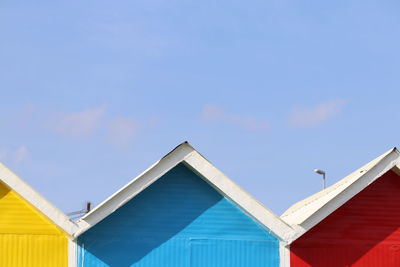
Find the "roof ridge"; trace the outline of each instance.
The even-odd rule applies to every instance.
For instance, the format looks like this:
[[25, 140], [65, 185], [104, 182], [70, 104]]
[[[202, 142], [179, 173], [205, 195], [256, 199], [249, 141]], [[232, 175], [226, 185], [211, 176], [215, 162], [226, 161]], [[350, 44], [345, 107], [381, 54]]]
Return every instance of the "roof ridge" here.
[[160, 178], [167, 172], [179, 164], [183, 163], [195, 172], [211, 186], [221, 194], [229, 199], [251, 218], [259, 223], [263, 227], [274, 234], [277, 238], [285, 242], [294, 234], [294, 229], [276, 214], [262, 204], [219, 170], [186, 141], [167, 154], [154, 164], [112, 195], [83, 217], [78, 222], [79, 229], [74, 236], [79, 236], [111, 214], [116, 210], [136, 196]]
[[[371, 169], [373, 166], [368, 166], [374, 163], [374, 166], [379, 163], [384, 157], [393, 152], [395, 152], [400, 155], [400, 154], [396, 147], [393, 148], [380, 155], [349, 174], [332, 185], [322, 190], [317, 192], [306, 198], [297, 202], [287, 209], [280, 217], [283, 218], [287, 217], [292, 214], [297, 212], [305, 207], [327, 195], [339, 187], [346, 184], [352, 181], [348, 178], [353, 178], [358, 179]], [[364, 173], [359, 177], [353, 177], [357, 172]], [[295, 206], [303, 202], [305, 203], [297, 207]]]

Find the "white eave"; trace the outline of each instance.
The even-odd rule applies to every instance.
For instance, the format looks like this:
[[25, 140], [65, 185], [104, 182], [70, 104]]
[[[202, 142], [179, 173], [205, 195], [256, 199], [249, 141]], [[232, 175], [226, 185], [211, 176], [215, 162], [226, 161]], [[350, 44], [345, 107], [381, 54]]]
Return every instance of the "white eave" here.
[[368, 186], [370, 184], [380, 177], [389, 170], [393, 170], [399, 174], [400, 168], [400, 155], [397, 149], [393, 148], [360, 168], [333, 185], [297, 203], [292, 206], [281, 215], [281, 219], [293, 227], [296, 231], [292, 238], [287, 242], [291, 243], [324, 219], [330, 214]]
[[108, 216], [160, 178], [166, 173], [180, 163], [183, 163], [194, 171], [208, 183], [224, 196], [239, 206], [242, 210], [268, 230], [275, 234], [281, 241], [285, 242], [285, 240], [294, 234], [294, 230], [271, 211], [258, 202], [225, 175], [200, 154], [188, 143], [184, 142], [169, 153], [125, 186], [84, 216], [78, 222], [79, 229], [75, 235], [76, 237], [80, 235]]
[[45, 216], [68, 235], [73, 236], [73, 234], [77, 229], [77, 225], [73, 222], [60, 210], [53, 205], [41, 195], [37, 192], [14, 173], [5, 166], [4, 164], [0, 163], [0, 181], [4, 183], [8, 187], [19, 195], [28, 202], [41, 213]]

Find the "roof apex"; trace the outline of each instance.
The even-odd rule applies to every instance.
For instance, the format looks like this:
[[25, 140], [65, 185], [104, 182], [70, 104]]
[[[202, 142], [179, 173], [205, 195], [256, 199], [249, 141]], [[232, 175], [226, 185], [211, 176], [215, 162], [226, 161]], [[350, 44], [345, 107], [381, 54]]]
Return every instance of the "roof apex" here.
[[81, 218], [78, 222], [79, 229], [75, 236], [79, 236], [86, 231], [111, 214], [120, 207], [133, 198], [161, 177], [170, 170], [180, 163], [183, 163], [195, 171], [208, 183], [223, 195], [239, 206], [248, 215], [275, 234], [280, 240], [285, 241], [294, 234], [294, 230], [271, 211], [258, 202], [220, 171], [198, 152], [186, 141], [185, 141], [163, 157], [157, 162], [111, 196], [100, 204], [90, 212]]
[[400, 174], [400, 166], [399, 162], [400, 154], [399, 150], [395, 146], [350, 174], [336, 183], [294, 204], [281, 215], [281, 219], [297, 230], [291, 242], [298, 238], [337, 209], [355, 195], [361, 191], [389, 170], [393, 169]]
[[8, 187], [19, 195], [28, 202], [41, 213], [51, 221], [58, 227], [69, 235], [72, 236], [74, 232], [78, 229], [77, 225], [69, 219], [69, 217], [51, 203], [19, 177], [8, 168], [4, 164], [0, 162], [0, 181], [4, 183]]

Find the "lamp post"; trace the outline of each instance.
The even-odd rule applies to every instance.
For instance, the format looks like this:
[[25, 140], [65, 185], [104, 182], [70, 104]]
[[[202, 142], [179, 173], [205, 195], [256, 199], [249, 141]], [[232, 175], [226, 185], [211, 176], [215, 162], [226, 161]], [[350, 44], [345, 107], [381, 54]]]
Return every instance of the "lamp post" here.
[[316, 172], [318, 174], [323, 175], [323, 189], [327, 188], [326, 187], [326, 172], [322, 170], [318, 169], [315, 169], [314, 172]]

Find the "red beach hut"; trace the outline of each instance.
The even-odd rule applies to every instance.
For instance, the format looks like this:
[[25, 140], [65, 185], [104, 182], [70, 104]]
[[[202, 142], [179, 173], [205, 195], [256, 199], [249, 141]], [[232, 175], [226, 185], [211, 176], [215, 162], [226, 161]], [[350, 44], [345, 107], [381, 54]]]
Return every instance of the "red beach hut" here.
[[290, 245], [290, 266], [295, 267], [343, 267], [347, 266], [364, 267], [376, 267], [380, 266], [391, 267], [400, 267], [400, 153], [395, 147], [349, 175], [335, 184], [316, 194], [294, 205], [280, 217], [297, 230]]

